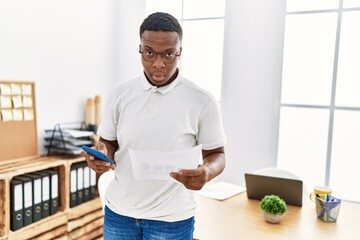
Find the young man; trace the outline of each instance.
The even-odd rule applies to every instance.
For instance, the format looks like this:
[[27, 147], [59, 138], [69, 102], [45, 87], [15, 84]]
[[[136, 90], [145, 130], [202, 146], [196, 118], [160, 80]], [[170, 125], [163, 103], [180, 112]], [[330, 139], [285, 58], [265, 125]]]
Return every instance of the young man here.
[[[104, 225], [104, 239], [155, 239], [188, 240], [192, 239], [194, 228], [195, 201], [192, 190], [199, 190], [209, 181], [221, 173], [225, 166], [224, 146], [226, 139], [223, 129], [218, 105], [212, 96], [182, 76], [177, 67], [181, 53], [182, 28], [177, 20], [172, 16], [166, 13], [157, 12], [148, 16], [140, 27], [140, 43], [139, 50], [144, 71], [140, 76], [128, 81], [118, 84], [110, 93], [103, 119], [98, 131], [101, 140], [93, 148], [100, 150], [116, 162], [116, 166], [96, 159], [92, 156], [82, 152], [89, 166], [97, 172], [102, 173], [111, 169], [115, 170], [115, 178], [110, 184], [106, 193], [106, 203]], [[138, 180], [134, 178], [128, 149], [147, 151], [169, 151], [189, 149], [200, 144], [202, 145], [203, 164], [199, 165], [196, 169], [184, 169], [169, 175], [177, 181], [157, 180]]]

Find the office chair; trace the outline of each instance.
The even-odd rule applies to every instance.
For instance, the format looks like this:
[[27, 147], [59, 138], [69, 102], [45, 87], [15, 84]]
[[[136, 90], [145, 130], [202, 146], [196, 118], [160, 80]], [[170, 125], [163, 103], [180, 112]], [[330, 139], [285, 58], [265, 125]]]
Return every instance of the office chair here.
[[109, 184], [113, 179], [115, 175], [115, 172], [111, 170], [106, 172], [101, 175], [100, 176], [98, 180], [98, 188], [99, 196], [102, 204], [103, 212], [105, 208], [105, 196], [106, 190]]

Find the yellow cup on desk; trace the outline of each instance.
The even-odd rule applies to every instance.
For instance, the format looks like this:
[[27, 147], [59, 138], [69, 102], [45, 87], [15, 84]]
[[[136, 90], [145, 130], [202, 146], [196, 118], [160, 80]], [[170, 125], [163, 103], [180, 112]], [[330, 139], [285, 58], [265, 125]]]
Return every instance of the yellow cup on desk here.
[[320, 197], [321, 199], [326, 200], [326, 197], [332, 194], [332, 189], [330, 187], [326, 186], [315, 186], [313, 192], [311, 192], [309, 196], [312, 201], [315, 201], [316, 196]]

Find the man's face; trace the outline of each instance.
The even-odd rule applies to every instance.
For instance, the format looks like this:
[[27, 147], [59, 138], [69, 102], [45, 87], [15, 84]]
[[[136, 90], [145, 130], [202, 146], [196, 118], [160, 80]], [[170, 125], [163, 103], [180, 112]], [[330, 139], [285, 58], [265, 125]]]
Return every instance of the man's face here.
[[[141, 51], [150, 51], [160, 53], [166, 52], [172, 54], [170, 53], [180, 54], [181, 51], [180, 46], [180, 41], [179, 36], [177, 32], [164, 32], [146, 31], [142, 34], [141, 41]], [[179, 57], [175, 57], [174, 62], [170, 63], [165, 63], [161, 55], [162, 54], [156, 54], [156, 57], [154, 61], [147, 61], [141, 56], [142, 64], [149, 81], [156, 86], [163, 86], [169, 83], [173, 80], [173, 76], [176, 71]]]

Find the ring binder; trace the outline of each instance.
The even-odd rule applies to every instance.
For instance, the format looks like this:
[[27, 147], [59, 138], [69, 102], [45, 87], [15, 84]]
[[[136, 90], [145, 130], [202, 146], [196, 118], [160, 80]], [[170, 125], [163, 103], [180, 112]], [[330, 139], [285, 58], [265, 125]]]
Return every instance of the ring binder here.
[[83, 161], [83, 165], [84, 179], [84, 202], [89, 201], [91, 196], [90, 191], [90, 168], [85, 161], [84, 163]]
[[92, 169], [90, 167], [90, 199], [94, 199], [96, 197], [97, 183], [96, 185], [97, 179], [96, 172]]
[[31, 173], [27, 173], [29, 174], [22, 175], [24, 176], [32, 179], [33, 195], [32, 193], [33, 203], [33, 210], [32, 208], [33, 214], [33, 222], [39, 221], [42, 217], [42, 209], [41, 204], [42, 206], [41, 191], [41, 177], [38, 175]]
[[14, 179], [13, 178], [10, 182], [10, 186], [11, 188], [10, 192], [11, 202], [11, 209], [10, 214], [11, 220], [10, 227], [12, 231], [18, 230], [19, 229], [23, 227], [23, 186], [21, 181]]
[[75, 167], [75, 165], [74, 163], [71, 167], [70, 174], [70, 206], [71, 208], [76, 206], [77, 204], [77, 171]]
[[34, 172], [34, 174], [38, 175], [41, 177], [42, 181], [42, 191], [41, 189], [42, 195], [42, 218], [48, 217], [50, 214], [49, 204], [50, 198], [50, 178], [49, 174], [41, 171], [39, 172]]
[[80, 163], [76, 165], [77, 175], [77, 205], [78, 205], [84, 202], [84, 173], [83, 168], [81, 163]]
[[14, 177], [14, 179], [19, 181], [22, 182], [23, 188], [23, 193], [22, 191], [23, 198], [22, 196], [23, 218], [23, 226], [26, 226], [32, 223], [33, 221], [33, 216], [32, 212], [33, 208], [33, 193], [32, 180], [33, 179], [22, 176], [18, 176]]
[[54, 170], [43, 170], [42, 172], [46, 173], [50, 175], [50, 210], [49, 214], [51, 215], [55, 214], [58, 210], [58, 172]]

